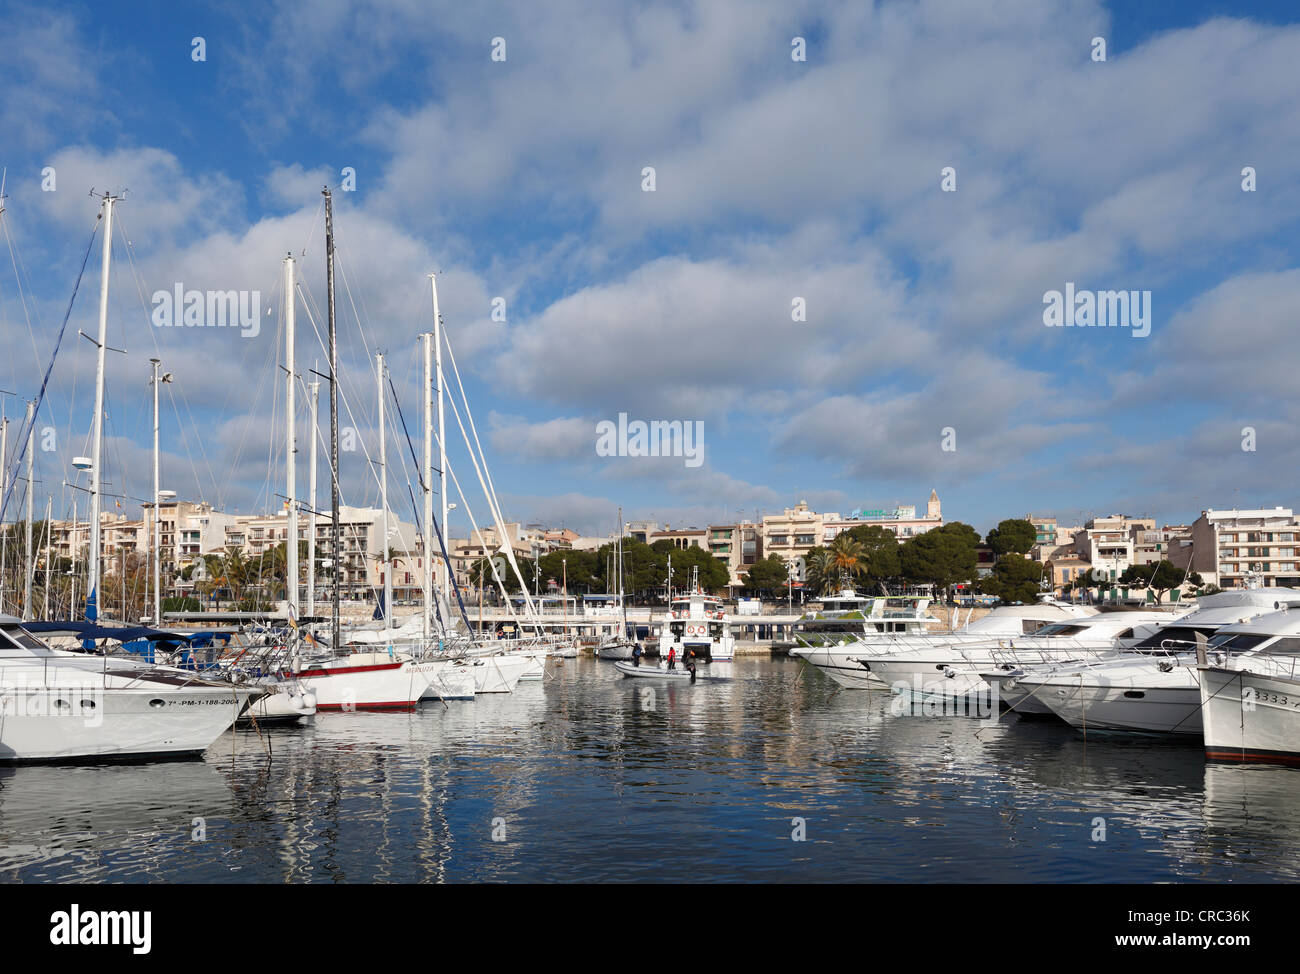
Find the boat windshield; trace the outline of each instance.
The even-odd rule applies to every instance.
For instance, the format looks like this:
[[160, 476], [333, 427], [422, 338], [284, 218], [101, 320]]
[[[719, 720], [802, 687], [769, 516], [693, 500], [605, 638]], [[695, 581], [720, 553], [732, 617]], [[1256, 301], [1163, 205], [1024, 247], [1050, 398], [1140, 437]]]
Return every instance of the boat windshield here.
[[1266, 646], [1260, 651], [1264, 654], [1285, 655], [1300, 655], [1300, 637], [1282, 637]]
[[1166, 626], [1141, 641], [1133, 648], [1138, 651], [1185, 651], [1196, 648], [1198, 634], [1210, 637], [1216, 632], [1215, 626], [1206, 628], [1187, 626]]
[[1209, 640], [1209, 648], [1233, 652], [1242, 652], [1253, 649], [1265, 641], [1274, 637], [1268, 634], [1244, 633], [1218, 633]]
[[1050, 636], [1075, 635], [1085, 631], [1087, 627], [1078, 624], [1062, 623], [1053, 623], [1044, 626], [1033, 633], [1036, 636]]
[[0, 648], [13, 648], [42, 649], [46, 648], [43, 643], [17, 625], [2, 625], [0, 629]]

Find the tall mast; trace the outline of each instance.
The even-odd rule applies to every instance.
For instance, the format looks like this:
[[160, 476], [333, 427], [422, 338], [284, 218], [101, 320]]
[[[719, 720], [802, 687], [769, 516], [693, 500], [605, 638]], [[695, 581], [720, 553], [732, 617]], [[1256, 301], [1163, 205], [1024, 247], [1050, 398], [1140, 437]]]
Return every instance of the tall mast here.
[[154, 594], [153, 605], [153, 625], [158, 626], [161, 621], [161, 534], [160, 503], [161, 499], [160, 478], [160, 436], [159, 383], [170, 381], [170, 375], [159, 376], [160, 359], [151, 357], [151, 383], [153, 395], [153, 458], [152, 551], [152, 569]]
[[51, 538], [52, 495], [47, 495], [47, 505], [45, 519], [45, 575], [43, 589], [43, 607], [42, 618], [46, 620], [50, 619], [49, 605], [52, 558], [50, 554]]
[[77, 499], [74, 492], [72, 503], [71, 538], [71, 585], [68, 618], [75, 620], [79, 618], [77, 611], [77, 563], [78, 541]]
[[286, 599], [291, 619], [298, 616], [298, 516], [296, 494], [296, 406], [294, 266], [294, 258], [288, 254], [283, 260], [284, 286], [286, 396], [286, 486], [287, 508], [286, 573]]
[[378, 415], [379, 437], [379, 460], [381, 483], [381, 534], [381, 562], [383, 573], [383, 627], [386, 632], [391, 628], [392, 584], [391, 573], [391, 562], [388, 556], [389, 545], [388, 491], [386, 461], [386, 419], [384, 385], [384, 357], [382, 353], [376, 353], [377, 371]]
[[432, 399], [433, 333], [424, 333], [422, 337], [424, 366], [423, 399], [424, 414], [423, 419], [423, 517], [424, 521], [423, 570], [424, 609], [423, 634], [426, 640], [432, 637], [432, 610], [433, 600], [438, 597], [434, 589], [434, 541], [432, 489]]
[[[440, 512], [439, 521], [443, 531], [447, 532], [447, 520], [448, 510], [446, 484], [446, 460], [444, 410], [444, 384], [442, 364], [442, 328], [435, 274], [430, 275], [433, 302], [434, 322], [433, 340], [435, 359], [435, 373], [437, 388], [437, 435], [439, 454], [438, 472], [439, 476], [439, 498]], [[440, 561], [438, 565], [438, 595], [440, 610], [450, 611], [450, 586], [445, 567]]]
[[[8, 471], [8, 449], [7, 445], [9, 421], [6, 417], [0, 420], [0, 498], [6, 496], [9, 488]], [[9, 539], [5, 525], [0, 520], [0, 614], [5, 611], [4, 591], [5, 587], [5, 556]]]
[[315, 610], [316, 538], [317, 484], [318, 402], [319, 380], [309, 383], [311, 427], [310, 444], [308, 549], [308, 564], [306, 586], [307, 613], [314, 616]]
[[623, 628], [620, 638], [626, 638], [626, 610], [624, 598], [623, 561], [623, 537], [624, 525], [621, 505], [619, 511], [617, 547], [617, 567], [619, 588], [618, 592], [620, 609], [623, 617]]
[[331, 646], [334, 653], [339, 654], [340, 594], [342, 554], [340, 550], [338, 424], [337, 340], [335, 313], [334, 250], [331, 192], [325, 187], [323, 194], [325, 199], [326, 255], [330, 397], [330, 415], [331, 527], [333, 579], [331, 612], [332, 624]]
[[35, 399], [27, 404], [27, 422], [29, 429], [27, 444], [27, 465], [25, 547], [26, 558], [24, 580], [24, 599], [23, 606], [24, 618], [31, 619], [35, 618], [32, 609], [31, 598], [33, 579], [35, 568], [35, 553], [33, 549], [34, 466], [34, 431]]
[[103, 199], [103, 243], [98, 328], [96, 381], [92, 431], [90, 541], [87, 599], [95, 599], [95, 609], [98, 616], [99, 584], [100, 579], [101, 491], [102, 476], [101, 463], [105, 383], [104, 379], [112, 230], [112, 210], [116, 198], [106, 193]]

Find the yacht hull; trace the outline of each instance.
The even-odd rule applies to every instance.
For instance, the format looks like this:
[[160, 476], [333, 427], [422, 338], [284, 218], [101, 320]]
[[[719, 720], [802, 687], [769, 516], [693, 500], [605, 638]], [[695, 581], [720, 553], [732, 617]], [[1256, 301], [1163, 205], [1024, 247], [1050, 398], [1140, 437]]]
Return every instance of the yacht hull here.
[[[315, 695], [317, 711], [350, 712], [360, 710], [412, 710], [432, 681], [433, 675], [410, 661], [381, 661], [346, 659], [303, 670], [295, 676]], [[378, 657], [382, 654], [365, 654]]]
[[36, 690], [10, 690], [0, 686], [0, 763], [181, 757], [201, 754], [234, 723], [256, 691], [213, 686], [173, 687], [146, 686], [130, 689], [88, 690], [66, 693], [67, 686]]
[[1070, 683], [1065, 680], [1054, 680], [1042, 685], [1036, 697], [1071, 726], [1081, 729], [1111, 730], [1163, 734], [1200, 735], [1202, 731], [1200, 692], [1198, 686], [1137, 686], [1128, 684], [1106, 685]]
[[1300, 765], [1300, 681], [1236, 670], [1205, 666], [1198, 671], [1204, 730], [1205, 757], [1218, 761], [1274, 763]]

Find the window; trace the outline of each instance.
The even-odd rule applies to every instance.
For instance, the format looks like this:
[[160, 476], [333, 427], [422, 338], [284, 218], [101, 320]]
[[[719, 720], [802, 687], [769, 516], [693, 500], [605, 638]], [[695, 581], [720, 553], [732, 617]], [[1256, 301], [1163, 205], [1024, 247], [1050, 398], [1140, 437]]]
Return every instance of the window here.
[[1242, 652], [1252, 649], [1271, 637], [1267, 634], [1245, 633], [1219, 633], [1210, 639], [1208, 646], [1212, 649], [1234, 652]]

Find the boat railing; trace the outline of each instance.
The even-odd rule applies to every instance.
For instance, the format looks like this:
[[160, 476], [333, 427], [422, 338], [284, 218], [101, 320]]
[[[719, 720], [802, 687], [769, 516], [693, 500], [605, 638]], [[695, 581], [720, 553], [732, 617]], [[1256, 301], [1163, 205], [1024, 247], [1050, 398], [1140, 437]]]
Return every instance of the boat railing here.
[[[988, 653], [995, 665], [1010, 667], [1067, 661], [1092, 661], [1114, 656], [1117, 651], [1113, 640], [1089, 640], [1063, 636], [1044, 639], [1017, 642], [1013, 640], [1001, 641]], [[981, 647], [962, 645], [963, 653]]]

